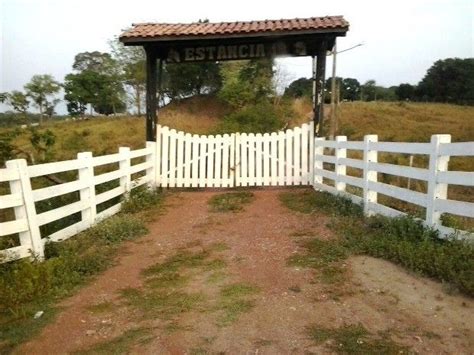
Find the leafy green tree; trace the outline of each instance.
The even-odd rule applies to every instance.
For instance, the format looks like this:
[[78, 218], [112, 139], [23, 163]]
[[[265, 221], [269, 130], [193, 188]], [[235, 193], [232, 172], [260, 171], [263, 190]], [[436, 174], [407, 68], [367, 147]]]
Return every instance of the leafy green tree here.
[[273, 68], [273, 61], [269, 59], [260, 59], [256, 60], [232, 62], [228, 62], [223, 65], [221, 71], [223, 79], [223, 84], [218, 96], [233, 107], [238, 109], [250, 105], [255, 105], [260, 102], [267, 101], [275, 95], [274, 87], [272, 82]]
[[221, 88], [222, 82], [220, 71], [220, 64], [216, 62], [205, 62], [201, 63], [167, 64], [164, 69], [164, 91], [167, 96], [172, 99], [178, 99], [190, 96], [205, 94], [211, 94], [215, 93]]
[[376, 92], [377, 94], [376, 85], [376, 81], [374, 80], [367, 80], [361, 87], [361, 100], [366, 101], [372, 101], [376, 100]]
[[34, 104], [39, 108], [40, 114], [40, 122], [42, 122], [43, 117], [44, 113], [44, 109], [51, 104], [50, 99], [53, 95], [58, 93], [61, 88], [60, 84], [50, 75], [46, 74], [44, 75], [34, 75], [30, 81], [24, 86], [27, 94], [33, 101]]
[[397, 96], [398, 100], [413, 100], [415, 97], [415, 87], [412, 85], [407, 83], [403, 83], [396, 87], [395, 92]]
[[0, 92], [0, 103], [5, 103], [3, 102], [7, 101], [8, 97], [8, 93], [4, 92]]
[[73, 68], [77, 73], [68, 74], [65, 79], [64, 87], [68, 110], [71, 115], [83, 115], [88, 104], [97, 112], [106, 115], [113, 113], [122, 112], [126, 109], [125, 100], [125, 91], [121, 80], [123, 80], [118, 63], [109, 53], [94, 52], [86, 52], [76, 55]]
[[146, 67], [145, 54], [142, 47], [130, 46], [125, 46], [116, 39], [109, 42], [112, 52], [113, 58], [117, 61], [122, 73], [122, 79], [124, 83], [131, 91], [131, 100], [136, 109], [138, 117], [141, 115], [142, 105], [145, 98], [146, 78]]
[[302, 77], [294, 81], [285, 89], [284, 96], [295, 97], [293, 98], [306, 97], [311, 97], [312, 95], [312, 81], [311, 79]]
[[29, 106], [30, 103], [28, 99], [27, 95], [22, 92], [14, 90], [9, 94], [8, 95], [7, 101], [10, 106], [17, 112], [22, 114], [26, 116]]
[[345, 78], [342, 80], [341, 87], [341, 98], [345, 100], [351, 101], [355, 101], [360, 99], [360, 94], [361, 86], [358, 80], [354, 78]]
[[457, 103], [474, 105], [474, 58], [468, 58], [464, 59], [456, 58], [450, 58], [436, 61], [428, 70], [425, 76], [418, 85], [418, 94], [422, 100]]

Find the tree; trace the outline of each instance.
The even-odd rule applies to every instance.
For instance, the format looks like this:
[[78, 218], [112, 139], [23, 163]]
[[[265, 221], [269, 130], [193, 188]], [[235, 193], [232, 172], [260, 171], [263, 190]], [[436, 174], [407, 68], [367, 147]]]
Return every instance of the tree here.
[[76, 55], [73, 68], [77, 72], [66, 75], [64, 87], [68, 110], [71, 115], [83, 115], [88, 104], [97, 112], [108, 115], [112, 113], [123, 112], [126, 108], [125, 101], [125, 91], [122, 82], [122, 76], [118, 62], [107, 53], [95, 52], [84, 52]]
[[404, 101], [405, 100], [413, 100], [415, 96], [415, 88], [412, 84], [404, 83], [399, 85], [399, 86], [395, 88], [395, 92], [397, 96], [398, 100]]
[[169, 98], [174, 99], [178, 99], [194, 95], [209, 94], [215, 93], [221, 88], [222, 82], [220, 71], [220, 64], [216, 62], [205, 62], [201, 63], [166, 64], [165, 68], [164, 75], [164, 91]]
[[285, 89], [284, 96], [295, 97], [293, 98], [306, 97], [311, 97], [312, 95], [312, 81], [311, 79], [302, 77], [294, 81]]
[[468, 58], [464, 59], [456, 58], [448, 58], [448, 59], [436, 61], [428, 70], [425, 76], [418, 85], [418, 93], [421, 99], [425, 100], [441, 102], [447, 102], [474, 105], [474, 58]]
[[377, 99], [376, 94], [377, 93], [376, 88], [376, 84], [375, 80], [367, 80], [361, 87], [361, 100], [366, 101], [373, 101]]
[[342, 99], [350, 101], [355, 101], [360, 99], [360, 94], [361, 86], [358, 80], [354, 78], [345, 78], [342, 80], [341, 91], [341, 95]]
[[5, 103], [3, 102], [7, 101], [8, 95], [6, 92], [0, 92], [0, 103]]
[[146, 67], [145, 54], [142, 47], [132, 46], [125, 46], [117, 39], [109, 42], [110, 47], [111, 46], [113, 58], [116, 60], [121, 69], [123, 82], [131, 91], [132, 100], [131, 100], [136, 107], [137, 115], [140, 116], [142, 105], [145, 95], [144, 95], [146, 84]]
[[28, 84], [24, 86], [27, 94], [33, 101], [34, 104], [39, 108], [40, 114], [40, 122], [42, 122], [45, 106], [52, 104], [47, 100], [52, 96], [60, 91], [61, 85], [50, 75], [47, 74], [43, 75], [34, 75]]
[[29, 106], [30, 103], [28, 99], [27, 95], [22, 92], [14, 90], [9, 94], [8, 95], [7, 103], [16, 111], [26, 116]]

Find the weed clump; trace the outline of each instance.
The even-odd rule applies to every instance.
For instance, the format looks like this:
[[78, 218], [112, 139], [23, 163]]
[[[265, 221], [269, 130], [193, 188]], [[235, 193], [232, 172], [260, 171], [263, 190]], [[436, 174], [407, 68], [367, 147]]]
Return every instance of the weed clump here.
[[254, 198], [254, 194], [250, 192], [242, 191], [244, 192], [238, 192], [226, 193], [213, 196], [208, 202], [210, 206], [211, 211], [216, 212], [237, 212], [243, 210], [243, 206], [252, 202]]

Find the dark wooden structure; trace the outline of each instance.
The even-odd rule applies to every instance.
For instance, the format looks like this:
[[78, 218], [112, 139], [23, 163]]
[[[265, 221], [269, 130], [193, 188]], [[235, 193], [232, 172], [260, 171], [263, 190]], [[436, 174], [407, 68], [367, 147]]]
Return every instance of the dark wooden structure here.
[[322, 135], [323, 109], [323, 98], [325, 74], [326, 53], [333, 48], [337, 36], [345, 36], [350, 24], [341, 16], [329, 16], [300, 19], [254, 21], [244, 22], [172, 24], [152, 23], [135, 24], [120, 36], [120, 41], [127, 45], [143, 46], [146, 52], [147, 82], [146, 107], [146, 141], [155, 141], [157, 119], [157, 92], [161, 85], [161, 73], [163, 62], [174, 63], [184, 63], [204, 61], [218, 61], [252, 59], [266, 57], [299, 56], [311, 56], [313, 60], [313, 109], [316, 134]]

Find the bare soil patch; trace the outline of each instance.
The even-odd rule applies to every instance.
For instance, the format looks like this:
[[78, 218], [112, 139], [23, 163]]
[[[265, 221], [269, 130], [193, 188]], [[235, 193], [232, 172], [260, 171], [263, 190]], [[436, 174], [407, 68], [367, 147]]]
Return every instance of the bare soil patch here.
[[282, 206], [278, 198], [281, 189], [254, 189], [254, 200], [237, 212], [213, 212], [207, 201], [220, 192], [176, 192], [169, 197], [167, 211], [151, 225], [149, 235], [125, 245], [119, 262], [73, 296], [62, 302], [62, 310], [53, 323], [47, 326], [40, 335], [17, 350], [18, 353], [55, 354], [78, 352], [93, 353], [151, 353], [155, 354], [252, 353], [276, 354], [333, 353], [341, 349], [336, 336], [325, 334], [317, 342], [308, 329], [341, 329], [353, 325], [365, 330], [367, 334], [354, 337], [356, 347], [373, 340], [377, 346], [388, 345], [386, 352], [394, 351], [428, 353], [470, 353], [474, 346], [473, 300], [457, 295], [448, 295], [442, 285], [413, 275], [386, 261], [365, 257], [351, 257], [343, 264], [344, 282], [333, 285], [323, 282], [315, 270], [288, 265], [288, 259], [301, 251], [300, 239], [312, 236], [327, 240], [334, 237], [326, 225], [329, 221], [325, 215], [307, 215], [293, 212]]

